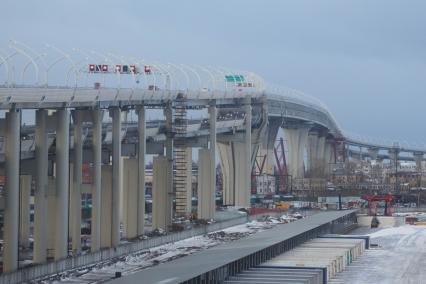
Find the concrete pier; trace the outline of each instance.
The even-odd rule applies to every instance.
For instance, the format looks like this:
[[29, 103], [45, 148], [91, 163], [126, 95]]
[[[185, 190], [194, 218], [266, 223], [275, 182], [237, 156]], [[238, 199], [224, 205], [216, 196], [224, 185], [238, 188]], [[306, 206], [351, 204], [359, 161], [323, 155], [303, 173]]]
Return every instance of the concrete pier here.
[[19, 242], [22, 247], [26, 248], [30, 248], [30, 243], [29, 239], [30, 235], [30, 205], [31, 191], [32, 175], [20, 175], [20, 212], [19, 217], [20, 215], [19, 232]]
[[274, 167], [275, 163], [275, 158], [274, 151], [275, 143], [277, 139], [278, 132], [281, 127], [282, 123], [282, 119], [270, 119], [267, 128], [267, 135], [264, 136], [263, 145], [263, 147], [266, 151], [266, 164], [264, 169], [265, 173], [269, 174], [273, 174]]
[[287, 138], [288, 150], [289, 148], [288, 157], [288, 169], [289, 175], [291, 175], [293, 179], [298, 178], [304, 178], [304, 151], [306, 147], [309, 129], [306, 127], [298, 127], [296, 128], [285, 128], [285, 135]]
[[331, 141], [330, 140], [326, 140], [325, 144], [324, 153], [324, 176], [327, 177], [328, 177], [331, 172], [330, 169], [330, 163], [332, 163], [331, 158], [331, 157], [333, 150], [333, 146]]
[[211, 181], [212, 177], [211, 172], [212, 162], [211, 164], [212, 156], [212, 151], [208, 149], [199, 149], [198, 156], [198, 219], [204, 219], [209, 220], [214, 218], [215, 208], [215, 193], [214, 189], [211, 185]]
[[47, 111], [42, 109], [36, 111], [36, 124], [37, 126], [35, 130], [35, 157], [36, 167], [34, 201], [34, 238], [33, 261], [35, 263], [42, 263], [46, 261], [47, 255], [46, 227], [47, 213], [48, 175], [48, 156], [47, 121]]
[[21, 111], [16, 109], [11, 109], [6, 115], [6, 128], [5, 139], [6, 143], [5, 160], [5, 171], [6, 175], [5, 192], [4, 222], [4, 231], [3, 268], [3, 272], [10, 272], [16, 270], [18, 267], [18, 247], [19, 215], [19, 174], [20, 152], [20, 138], [21, 116]]
[[152, 229], [160, 229], [167, 230], [169, 223], [168, 208], [166, 208], [168, 204], [167, 200], [170, 198], [167, 190], [168, 188], [167, 183], [169, 179], [168, 163], [169, 164], [168, 158], [163, 156], [158, 157], [154, 157], [153, 162], [153, 174], [152, 205]]
[[103, 111], [99, 109], [94, 109], [92, 112], [92, 131], [93, 135], [92, 140], [93, 162], [92, 191], [92, 209], [91, 236], [91, 250], [96, 251], [100, 249], [101, 241], [101, 188], [102, 156], [102, 125]]
[[325, 136], [322, 135], [318, 137], [318, 143], [317, 148], [318, 146], [317, 153], [317, 163], [316, 167], [317, 177], [324, 177], [325, 169], [325, 152], [326, 140]]
[[420, 152], [416, 152], [413, 154], [416, 165], [416, 170], [419, 172], [423, 171], [422, 170], [422, 163], [424, 155], [424, 153]]
[[111, 235], [111, 246], [116, 248], [119, 244], [120, 240], [120, 209], [121, 199], [120, 197], [122, 176], [121, 166], [122, 162], [121, 155], [121, 111], [119, 107], [114, 107], [110, 110], [110, 114], [112, 118], [112, 202]]
[[378, 155], [379, 151], [379, 149], [377, 148], [370, 147], [372, 148], [368, 148], [368, 153], [371, 159], [373, 160], [377, 160]]
[[209, 175], [210, 175], [209, 182], [210, 196], [211, 200], [209, 200], [209, 205], [211, 218], [214, 218], [215, 206], [216, 179], [216, 158], [217, 136], [217, 129], [216, 125], [217, 115], [217, 109], [214, 103], [209, 108], [209, 121], [210, 129], [209, 127], [210, 133], [210, 161], [211, 165], [210, 166], [210, 171]]
[[222, 182], [223, 190], [223, 205], [233, 205], [235, 200], [234, 181], [234, 161], [232, 153], [232, 142], [225, 143], [221, 143], [217, 143], [217, 145], [220, 157], [220, 162], [222, 171], [222, 175], [223, 183]]
[[250, 155], [247, 155], [247, 148], [245, 143], [233, 142], [232, 153], [233, 160], [234, 164], [234, 182], [235, 202], [235, 206], [242, 207], [250, 207], [250, 193], [251, 171], [249, 174], [247, 164], [250, 164]]
[[82, 176], [83, 154], [83, 147], [82, 126], [83, 120], [81, 111], [76, 110], [73, 117], [74, 131], [74, 150], [73, 173], [73, 188], [71, 188], [71, 208], [72, 226], [71, 224], [72, 232], [72, 249], [73, 255], [78, 255], [81, 251], [81, 196]]
[[252, 108], [250, 102], [250, 98], [248, 97], [244, 106], [245, 114], [245, 128], [244, 141], [243, 143], [237, 142], [233, 142], [232, 152], [234, 161], [234, 174], [235, 206], [242, 207], [250, 207], [251, 183], [252, 158], [251, 135], [252, 113], [251, 114]]
[[192, 148], [188, 147], [187, 149], [186, 147], [186, 158], [187, 156], [186, 163], [186, 208], [187, 212], [186, 212], [188, 216], [192, 213]]
[[101, 186], [102, 190], [101, 199], [100, 232], [101, 232], [100, 237], [100, 248], [107, 248], [111, 247], [111, 242], [112, 232], [111, 234], [112, 226], [112, 189], [112, 165], [102, 165], [101, 172], [102, 179], [101, 180]]
[[138, 220], [138, 190], [139, 192], [138, 183], [138, 160], [134, 158], [124, 158], [123, 162], [123, 221], [124, 237], [131, 239], [136, 238], [138, 234], [137, 230]]
[[55, 215], [56, 221], [55, 244], [55, 260], [64, 259], [68, 254], [68, 213], [69, 191], [69, 129], [70, 115], [68, 109], [59, 109], [56, 114], [57, 125], [56, 132], [56, 204]]
[[309, 175], [309, 177], [317, 177], [319, 176], [318, 171], [318, 161], [319, 139], [319, 134], [316, 132], [310, 132], [308, 136], [307, 153], [307, 171]]
[[146, 144], [146, 131], [145, 108], [144, 106], [140, 106], [137, 111], [138, 115], [138, 166], [137, 164], [138, 172], [138, 189], [137, 198], [138, 202], [137, 209], [137, 235], [140, 236], [144, 234], [144, 229], [145, 207], [145, 166]]

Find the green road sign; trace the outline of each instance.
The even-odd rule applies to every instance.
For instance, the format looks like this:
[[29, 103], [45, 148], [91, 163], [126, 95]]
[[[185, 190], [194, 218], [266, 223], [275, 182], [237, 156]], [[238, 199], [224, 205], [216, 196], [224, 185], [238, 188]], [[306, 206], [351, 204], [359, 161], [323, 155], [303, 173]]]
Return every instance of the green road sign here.
[[226, 75], [225, 77], [225, 81], [228, 82], [241, 82], [245, 81], [245, 79], [243, 75]]

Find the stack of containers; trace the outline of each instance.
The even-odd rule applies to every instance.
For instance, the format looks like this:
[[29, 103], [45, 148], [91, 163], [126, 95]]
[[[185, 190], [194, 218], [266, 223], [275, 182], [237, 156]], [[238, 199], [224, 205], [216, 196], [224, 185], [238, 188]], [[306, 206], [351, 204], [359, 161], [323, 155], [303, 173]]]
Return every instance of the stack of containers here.
[[327, 280], [333, 278], [338, 273], [342, 271], [364, 252], [365, 248], [365, 239], [331, 238], [317, 238], [306, 242], [292, 250], [291, 250], [280, 255], [263, 264], [262, 267], [283, 267], [287, 268], [296, 267], [326, 268]]

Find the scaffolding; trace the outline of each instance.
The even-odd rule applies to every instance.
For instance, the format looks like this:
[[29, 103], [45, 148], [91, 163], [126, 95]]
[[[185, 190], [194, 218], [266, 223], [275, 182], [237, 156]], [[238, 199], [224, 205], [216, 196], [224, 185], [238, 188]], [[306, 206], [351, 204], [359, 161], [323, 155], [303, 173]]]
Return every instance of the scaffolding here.
[[187, 127], [188, 123], [186, 105], [186, 96], [182, 94], [179, 94], [175, 102], [174, 109], [175, 109], [173, 117], [174, 122], [173, 125], [173, 132], [175, 136], [174, 159], [174, 166], [175, 172], [173, 180], [176, 204], [176, 217], [184, 217], [191, 213], [191, 204], [191, 200], [188, 200], [188, 177], [189, 179], [188, 171], [190, 171], [189, 164], [193, 161], [188, 161], [189, 157], [187, 148], [184, 142], [187, 132]]

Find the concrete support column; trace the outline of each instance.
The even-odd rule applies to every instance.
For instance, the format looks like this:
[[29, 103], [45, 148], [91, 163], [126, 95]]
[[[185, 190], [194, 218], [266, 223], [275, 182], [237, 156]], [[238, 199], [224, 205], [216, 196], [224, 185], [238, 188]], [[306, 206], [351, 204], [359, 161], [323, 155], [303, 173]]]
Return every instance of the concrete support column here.
[[19, 241], [21, 246], [25, 248], [29, 248], [30, 244], [29, 240], [30, 234], [30, 203], [31, 189], [32, 175], [21, 175], [20, 178], [20, 220]]
[[47, 258], [54, 258], [55, 248], [55, 242], [57, 233], [56, 230], [56, 224], [57, 220], [56, 215], [57, 206], [56, 197], [56, 179], [53, 175], [48, 177], [47, 201], [47, 212], [48, 212], [46, 220], [44, 220], [47, 229], [46, 234], [46, 240]]
[[363, 160], [363, 154], [362, 147], [359, 147], [359, 161], [362, 162]]
[[422, 172], [422, 163], [424, 155], [424, 153], [420, 152], [417, 152], [413, 153], [413, 154], [416, 165], [416, 169], [418, 172]]
[[34, 238], [33, 261], [35, 263], [42, 263], [46, 261], [47, 255], [46, 227], [47, 211], [48, 177], [48, 152], [47, 129], [47, 111], [41, 109], [36, 111], [36, 116], [35, 123], [36, 121], [35, 136], [35, 152], [36, 168], [34, 200]]
[[[215, 208], [216, 184], [216, 156], [217, 134], [216, 124], [217, 116], [217, 109], [215, 103], [209, 107], [209, 113], [210, 135], [210, 164], [211, 162], [210, 168], [209, 191], [210, 197], [208, 197], [209, 205], [210, 219], [214, 218]], [[251, 107], [250, 109], [250, 123], [251, 121]], [[251, 144], [251, 136], [250, 137], [250, 146]], [[250, 125], [250, 131], [251, 129], [251, 123]], [[251, 135], [251, 131], [250, 134]]]
[[333, 141], [330, 141], [331, 147], [330, 160], [332, 164], [336, 164], [338, 161], [337, 148], [338, 148], [337, 144], [335, 140], [331, 140]]
[[307, 161], [308, 165], [308, 169], [307, 171], [310, 177], [317, 177], [318, 175], [317, 171], [318, 167], [318, 148], [319, 150], [318, 144], [319, 140], [318, 133], [314, 132], [310, 132], [308, 136], [307, 155], [308, 153]]
[[332, 162], [331, 160], [331, 156], [333, 149], [333, 147], [331, 141], [326, 141], [325, 145], [324, 158], [324, 173], [327, 178], [329, 176], [331, 171], [330, 167]]
[[324, 177], [325, 171], [325, 148], [326, 140], [325, 136], [321, 136], [318, 138], [317, 161], [317, 170], [318, 176], [316, 177]]
[[91, 252], [96, 251], [100, 249], [101, 241], [101, 181], [102, 151], [102, 123], [103, 113], [100, 109], [96, 109], [92, 111], [92, 138], [93, 160], [92, 194], [91, 229]]
[[211, 186], [211, 181], [212, 177], [211, 172], [212, 162], [211, 164], [212, 156], [212, 151], [205, 149], [200, 149], [198, 156], [198, 219], [204, 219], [209, 220], [214, 218], [215, 208], [215, 198], [213, 189]]
[[250, 207], [251, 185], [251, 173], [252, 167], [251, 158], [252, 154], [251, 147], [251, 133], [252, 115], [251, 98], [247, 96], [244, 108], [246, 116], [245, 123], [245, 134], [244, 143], [240, 143], [236, 142], [233, 143], [234, 163], [235, 163], [234, 169], [235, 173], [235, 206], [242, 207]]
[[299, 146], [297, 156], [298, 154], [298, 166], [297, 175], [300, 179], [305, 177], [305, 172], [304, 157], [306, 146], [308, 142], [308, 137], [309, 129], [305, 128], [306, 129], [301, 129], [299, 135]]
[[223, 198], [223, 205], [235, 205], [234, 176], [234, 162], [232, 146], [232, 142], [227, 143], [219, 143], [217, 144], [220, 157], [220, 161], [222, 173]]
[[20, 151], [20, 138], [21, 116], [20, 110], [12, 109], [6, 114], [6, 128], [5, 139], [6, 143], [5, 154], [5, 170], [6, 176], [5, 191], [4, 224], [4, 239], [3, 262], [3, 272], [10, 272], [16, 270], [18, 267], [18, 249], [19, 203], [19, 173]]
[[146, 135], [145, 128], [146, 130], [145, 109], [144, 105], [138, 108], [138, 135], [139, 139], [138, 148], [138, 179], [137, 208], [137, 235], [140, 236], [144, 234], [144, 227], [145, 205], [145, 166], [146, 144]]
[[284, 133], [287, 139], [288, 149], [288, 164], [287, 166], [288, 170], [288, 174], [294, 179], [298, 178], [299, 159], [298, 155], [299, 141], [299, 130], [296, 128], [285, 128]]
[[111, 234], [111, 246], [116, 248], [119, 244], [120, 240], [120, 207], [121, 199], [120, 201], [121, 183], [121, 162], [122, 164], [121, 155], [121, 111], [119, 107], [115, 107], [110, 110], [110, 114], [112, 118], [112, 208], [111, 227], [112, 225]]
[[368, 148], [368, 153], [372, 161], [373, 160], [377, 160], [378, 155], [379, 151], [379, 149], [377, 148]]
[[[246, 118], [245, 121], [245, 152], [247, 159], [246, 163], [245, 164], [246, 175], [247, 175], [249, 181], [251, 181], [252, 163], [252, 112], [251, 99], [249, 96], [245, 99], [247, 100], [245, 106], [244, 106]], [[247, 196], [248, 206], [250, 203], [250, 193], [251, 187], [249, 182], [247, 190]]]
[[173, 149], [174, 145], [173, 136], [173, 129], [172, 125], [173, 121], [173, 111], [172, 104], [170, 101], [164, 110], [166, 122], [166, 144], [165, 142], [166, 150], [167, 166], [162, 169], [167, 169], [167, 194], [166, 198], [165, 219], [165, 225], [163, 229], [168, 230], [170, 225], [172, 224], [173, 208], [173, 193], [174, 195], [173, 188]]
[[55, 255], [55, 260], [59, 260], [67, 257], [68, 253], [68, 224], [69, 180], [69, 111], [66, 109], [57, 110], [56, 117], [57, 121], [56, 138], [56, 215]]
[[275, 142], [277, 139], [277, 135], [280, 128], [282, 124], [282, 120], [278, 119], [271, 120], [270, 118], [267, 128], [267, 135], [265, 135], [263, 142], [263, 146], [266, 151], [266, 164], [264, 167], [264, 172], [268, 174], [273, 174], [274, 169], [275, 159], [274, 152]]
[[112, 226], [111, 222], [112, 212], [112, 182], [111, 184], [112, 178], [112, 165], [102, 165], [101, 170], [101, 186], [102, 190], [101, 197], [101, 212], [99, 220], [101, 221], [100, 228], [100, 248], [111, 248], [111, 230]]
[[73, 180], [73, 187], [71, 190], [71, 201], [72, 223], [72, 249], [73, 255], [78, 255], [81, 251], [81, 197], [82, 175], [83, 153], [82, 121], [82, 115], [81, 111], [76, 110], [74, 114], [74, 147]]
[[235, 206], [240, 207], [250, 207], [250, 186], [251, 178], [247, 171], [247, 161], [251, 158], [247, 157], [246, 147], [245, 143], [233, 142], [232, 145], [232, 156], [234, 165], [233, 169], [234, 169], [233, 175], [234, 185], [233, 184], [235, 195]]
[[398, 163], [399, 149], [390, 149], [392, 150], [388, 150], [388, 153], [391, 164], [394, 169], [397, 167]]
[[152, 196], [153, 200], [152, 205], [152, 229], [160, 229], [167, 230], [169, 223], [170, 218], [167, 216], [168, 212], [167, 204], [168, 204], [167, 200], [170, 198], [168, 192], [168, 188], [169, 176], [171, 172], [168, 169], [169, 162], [168, 158], [163, 156], [154, 157], [153, 162], [153, 181]]
[[124, 236], [129, 239], [137, 238], [138, 209], [138, 190], [139, 192], [138, 183], [138, 159], [132, 158], [124, 158], [123, 161], [123, 218]]
[[299, 179], [304, 177], [304, 151], [306, 146], [308, 134], [309, 129], [305, 127], [301, 127], [297, 128], [286, 128], [284, 132], [287, 139], [288, 146], [289, 150], [288, 155], [288, 165], [289, 175], [291, 175], [292, 179]]

